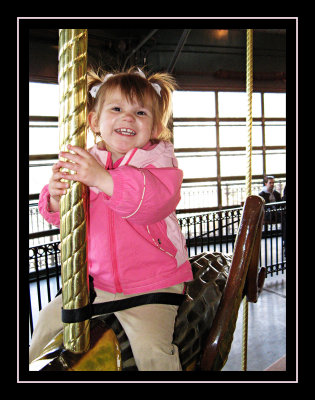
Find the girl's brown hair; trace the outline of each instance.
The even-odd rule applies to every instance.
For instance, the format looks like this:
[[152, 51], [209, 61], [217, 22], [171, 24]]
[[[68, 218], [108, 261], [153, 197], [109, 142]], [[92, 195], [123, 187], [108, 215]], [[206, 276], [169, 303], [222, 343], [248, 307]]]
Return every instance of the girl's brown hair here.
[[[175, 80], [170, 74], [161, 72], [146, 75], [144, 70], [145, 78], [139, 75], [137, 67], [131, 67], [128, 71], [124, 72], [118, 71], [107, 72], [100, 69], [96, 71], [90, 69], [87, 74], [88, 106], [88, 112], [95, 111], [99, 119], [101, 109], [107, 92], [119, 87], [123, 95], [127, 97], [128, 101], [132, 101], [134, 97], [140, 104], [144, 104], [145, 96], [149, 95], [152, 99], [153, 109], [153, 123], [161, 128], [161, 132], [157, 138], [157, 140], [171, 141], [172, 133], [168, 126], [172, 113], [172, 93], [177, 87]], [[91, 87], [102, 84], [94, 98], [90, 93]], [[160, 96], [156, 91], [151, 84], [153, 83], [157, 84], [161, 87]], [[108, 78], [104, 84], [104, 79], [109, 73], [113, 75]], [[100, 136], [99, 132], [93, 132], [94, 136]]]

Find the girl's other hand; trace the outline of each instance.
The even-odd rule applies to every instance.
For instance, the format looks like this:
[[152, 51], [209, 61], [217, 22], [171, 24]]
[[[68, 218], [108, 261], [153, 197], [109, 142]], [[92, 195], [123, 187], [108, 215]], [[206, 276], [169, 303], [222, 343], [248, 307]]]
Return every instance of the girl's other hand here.
[[52, 175], [49, 181], [50, 204], [50, 210], [53, 211], [58, 211], [59, 209], [59, 204], [61, 195], [65, 194], [67, 189], [68, 187], [69, 189], [69, 183], [67, 182], [61, 182], [62, 174], [63, 173], [59, 170], [62, 166], [60, 161], [59, 161], [53, 165], [52, 170]]

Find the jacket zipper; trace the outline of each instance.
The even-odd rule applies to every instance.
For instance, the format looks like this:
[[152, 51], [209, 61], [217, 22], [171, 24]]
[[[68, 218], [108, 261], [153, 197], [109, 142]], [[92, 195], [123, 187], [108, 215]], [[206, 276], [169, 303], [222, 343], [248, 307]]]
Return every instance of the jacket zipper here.
[[[109, 225], [110, 250], [111, 257], [112, 263], [112, 268], [114, 279], [114, 283], [116, 292], [122, 293], [122, 291], [118, 275], [117, 261], [116, 250], [116, 244], [114, 226], [114, 214], [112, 210], [108, 209], [109, 222], [108, 227]], [[113, 167], [112, 163], [111, 154], [112, 153], [108, 152], [107, 157], [105, 168], [107, 170], [112, 169]]]
[[109, 223], [110, 243], [110, 248], [112, 263], [114, 278], [115, 288], [117, 293], [122, 293], [122, 290], [118, 275], [117, 261], [116, 250], [116, 246], [115, 233], [114, 228], [115, 230], [114, 217], [114, 213], [113, 211], [109, 209]]

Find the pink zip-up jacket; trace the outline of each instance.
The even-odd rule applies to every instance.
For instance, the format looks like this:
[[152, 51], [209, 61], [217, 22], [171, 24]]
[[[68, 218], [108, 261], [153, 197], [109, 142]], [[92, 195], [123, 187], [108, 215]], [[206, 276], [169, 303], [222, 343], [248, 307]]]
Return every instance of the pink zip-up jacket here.
[[[96, 145], [89, 150], [99, 163], [107, 169], [113, 178], [114, 189], [111, 197], [94, 187], [90, 187], [89, 221], [87, 233], [89, 274], [94, 277], [94, 286], [99, 289], [113, 293], [122, 292], [126, 294], [134, 294], [169, 287], [192, 279], [191, 266], [188, 257], [185, 240], [176, 217], [175, 209], [180, 199], [180, 191], [183, 175], [177, 164], [172, 143], [160, 142], [156, 145], [147, 144], [143, 149], [134, 148], [112, 166], [111, 154], [105, 150], [99, 150]], [[41, 191], [39, 202], [39, 211], [46, 220], [53, 225], [60, 226], [60, 212], [50, 212], [48, 184]]]

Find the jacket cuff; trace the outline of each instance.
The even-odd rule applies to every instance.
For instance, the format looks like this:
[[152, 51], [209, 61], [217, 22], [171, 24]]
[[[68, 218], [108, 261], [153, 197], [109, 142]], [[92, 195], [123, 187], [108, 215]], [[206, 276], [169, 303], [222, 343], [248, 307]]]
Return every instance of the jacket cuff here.
[[105, 197], [107, 200], [107, 205], [110, 206], [115, 207], [119, 207], [123, 201], [124, 193], [126, 189], [125, 186], [125, 177], [123, 171], [118, 168], [114, 170], [108, 170], [108, 172], [111, 176], [113, 180], [114, 184], [114, 189], [112, 195], [113, 196], [109, 196], [105, 195]]
[[47, 222], [51, 224], [59, 227], [60, 225], [60, 213], [59, 211], [55, 212], [51, 212], [49, 208], [50, 194], [48, 189], [48, 185], [45, 185], [41, 192], [39, 197], [38, 208], [40, 213]]

